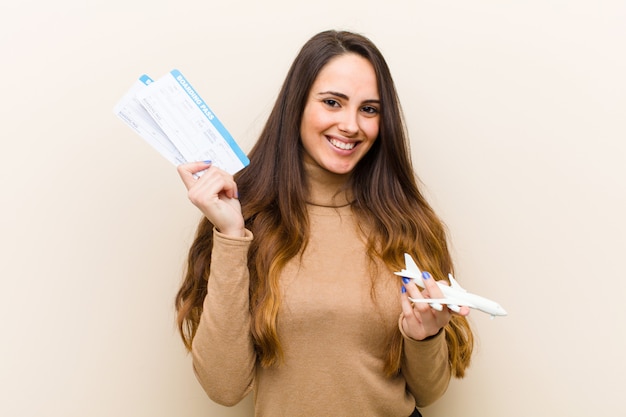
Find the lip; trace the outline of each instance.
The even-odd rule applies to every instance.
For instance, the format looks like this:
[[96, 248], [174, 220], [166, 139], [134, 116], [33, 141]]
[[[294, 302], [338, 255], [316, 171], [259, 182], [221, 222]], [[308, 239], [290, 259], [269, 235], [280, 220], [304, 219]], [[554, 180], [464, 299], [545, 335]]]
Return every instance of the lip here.
[[[356, 149], [360, 143], [360, 141], [354, 140], [350, 140], [332, 135], [326, 135], [326, 139], [331, 147], [335, 150], [339, 152], [350, 153]], [[333, 142], [338, 142], [349, 145], [351, 144], [355, 146], [350, 149], [343, 149], [334, 145]]]

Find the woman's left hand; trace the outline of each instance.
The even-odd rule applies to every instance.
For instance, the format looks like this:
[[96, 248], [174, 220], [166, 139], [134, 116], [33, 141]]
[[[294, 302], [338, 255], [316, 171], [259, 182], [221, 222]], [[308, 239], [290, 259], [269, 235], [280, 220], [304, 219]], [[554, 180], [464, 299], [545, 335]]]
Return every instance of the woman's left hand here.
[[[411, 281], [403, 283], [406, 290], [402, 292], [401, 296], [402, 310], [402, 325], [405, 334], [415, 340], [423, 340], [438, 333], [445, 325], [447, 325], [453, 314], [458, 314], [464, 316], [469, 315], [469, 308], [466, 306], [461, 307], [459, 313], [454, 313], [444, 305], [441, 311], [434, 309], [427, 303], [412, 303], [408, 298], [419, 299], [429, 298], [438, 299], [444, 298], [443, 294], [434, 278], [430, 277], [429, 273], [425, 272], [423, 281], [426, 289], [421, 290], [416, 284]], [[447, 284], [444, 280], [438, 282]]]

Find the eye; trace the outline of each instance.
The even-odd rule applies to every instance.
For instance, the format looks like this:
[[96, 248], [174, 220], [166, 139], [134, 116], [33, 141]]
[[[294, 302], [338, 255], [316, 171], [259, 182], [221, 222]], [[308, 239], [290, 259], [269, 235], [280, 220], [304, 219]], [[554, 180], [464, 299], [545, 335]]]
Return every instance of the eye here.
[[376, 115], [379, 113], [379, 109], [373, 106], [365, 106], [361, 108], [362, 109], [360, 110], [369, 115]]
[[326, 99], [323, 100], [323, 101], [327, 106], [332, 107], [339, 107], [340, 105], [338, 101], [334, 99], [330, 98]]

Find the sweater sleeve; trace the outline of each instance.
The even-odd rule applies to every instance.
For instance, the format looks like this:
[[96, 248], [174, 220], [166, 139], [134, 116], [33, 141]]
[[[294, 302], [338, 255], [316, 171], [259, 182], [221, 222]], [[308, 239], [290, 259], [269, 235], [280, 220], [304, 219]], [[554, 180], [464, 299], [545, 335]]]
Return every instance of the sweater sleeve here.
[[199, 325], [192, 344], [193, 367], [197, 378], [211, 400], [223, 405], [232, 406], [242, 400], [252, 389], [255, 371], [256, 357], [250, 330], [249, 293], [249, 272], [247, 266], [247, 257], [248, 249], [253, 237], [251, 232], [246, 230], [246, 236], [242, 238], [232, 238], [215, 231], [211, 262], [211, 267], [207, 287], [207, 292]]
[[407, 389], [414, 396], [417, 407], [424, 407], [433, 403], [445, 393], [451, 378], [451, 370], [448, 358], [448, 349], [445, 337], [445, 330], [441, 330], [436, 336], [423, 341], [417, 341], [407, 336], [403, 331], [400, 317], [399, 327], [403, 336], [402, 371], [407, 383]]

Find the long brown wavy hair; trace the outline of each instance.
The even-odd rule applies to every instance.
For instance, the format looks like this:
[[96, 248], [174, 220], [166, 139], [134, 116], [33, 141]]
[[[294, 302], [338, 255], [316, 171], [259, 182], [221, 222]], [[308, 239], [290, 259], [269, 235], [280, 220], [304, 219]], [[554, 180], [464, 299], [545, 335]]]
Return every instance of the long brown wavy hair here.
[[[388, 67], [381, 53], [369, 39], [357, 34], [341, 31], [327, 31], [315, 35], [304, 45], [292, 64], [262, 133], [249, 154], [250, 165], [235, 176], [246, 226], [255, 235], [249, 250], [251, 332], [261, 365], [266, 367], [280, 364], [282, 357], [281, 343], [277, 330], [277, 318], [281, 303], [279, 287], [280, 272], [287, 262], [301, 252], [308, 242], [309, 226], [306, 203], [306, 179], [304, 174], [300, 128], [303, 112], [310, 88], [322, 68], [333, 58], [346, 53], [355, 53], [367, 59], [374, 67], [378, 85], [381, 107], [379, 135], [373, 146], [355, 168], [348, 185], [354, 197], [352, 208], [359, 218], [366, 234], [368, 253], [372, 259], [379, 258], [392, 270], [400, 270], [404, 265], [403, 253], [411, 253], [424, 270], [428, 270], [437, 280], [446, 277], [453, 269], [444, 226], [420, 192], [411, 161], [407, 134], [396, 90]], [[203, 217], [189, 252], [186, 275], [176, 297], [178, 327], [186, 347], [190, 349], [198, 326], [207, 289], [213, 240], [213, 225]], [[445, 330], [453, 376], [462, 377], [469, 363], [473, 347], [473, 336], [467, 319], [454, 314]], [[396, 374], [401, 368], [402, 337], [398, 329], [390, 339], [386, 370], [388, 375]]]

